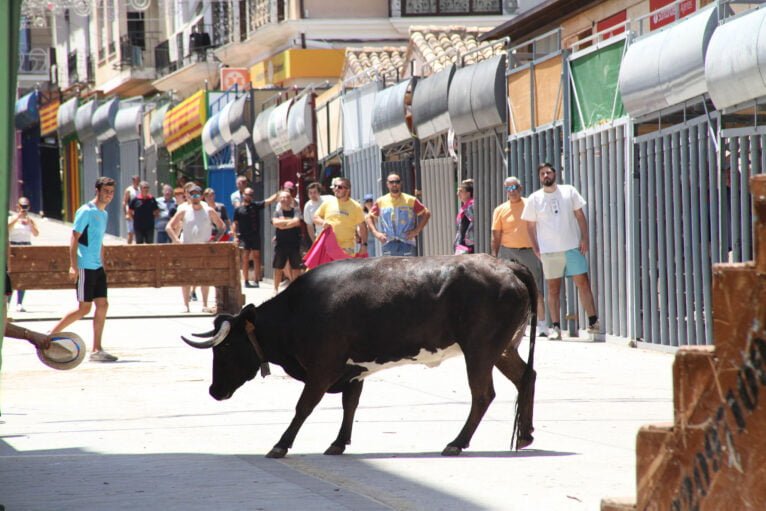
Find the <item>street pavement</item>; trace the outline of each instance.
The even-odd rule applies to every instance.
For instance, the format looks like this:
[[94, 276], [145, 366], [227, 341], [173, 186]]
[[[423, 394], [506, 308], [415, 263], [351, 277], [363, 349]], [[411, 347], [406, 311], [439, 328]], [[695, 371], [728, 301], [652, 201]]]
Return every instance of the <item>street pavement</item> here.
[[[30, 344], [13, 338], [4, 340], [0, 386], [0, 509], [13, 510], [200, 509], [241, 510], [596, 510], [602, 497], [635, 497], [635, 436], [640, 425], [672, 420], [671, 354], [581, 339], [538, 340], [535, 359], [537, 374], [534, 444], [519, 452], [509, 451], [516, 393], [512, 384], [495, 371], [496, 397], [466, 452], [452, 459], [439, 456], [442, 448], [458, 434], [471, 403], [462, 358], [450, 359], [434, 370], [419, 366], [396, 367], [368, 378], [357, 413], [352, 442], [342, 457], [321, 455], [335, 437], [343, 414], [339, 395], [327, 395], [305, 423], [286, 459], [272, 460], [264, 457], [289, 423], [302, 386], [272, 365], [273, 375], [247, 383], [229, 401], [217, 402], [206, 393], [211, 380], [211, 352], [187, 347], [178, 336], [210, 329], [213, 320], [197, 301], [190, 314], [181, 314], [181, 292], [178, 288], [112, 289], [103, 346], [120, 359], [111, 365], [86, 361], [71, 371], [56, 371], [41, 364]], [[25, 300], [26, 313], [10, 312], [18, 323], [33, 330], [48, 331], [59, 317], [76, 305], [73, 291], [29, 291]], [[67, 243], [69, 226], [47, 220], [39, 244]], [[247, 301], [257, 304], [271, 297], [270, 282], [259, 289], [245, 289]], [[91, 345], [91, 322], [86, 319], [69, 327]], [[520, 351], [526, 357], [528, 346], [525, 340]]]

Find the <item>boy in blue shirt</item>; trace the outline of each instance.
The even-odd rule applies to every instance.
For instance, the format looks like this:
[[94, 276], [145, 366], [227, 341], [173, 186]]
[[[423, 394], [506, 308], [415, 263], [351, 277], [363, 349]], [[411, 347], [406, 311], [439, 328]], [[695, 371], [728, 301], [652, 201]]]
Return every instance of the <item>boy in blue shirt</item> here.
[[114, 362], [118, 358], [102, 350], [101, 341], [108, 307], [107, 294], [107, 279], [103, 264], [103, 240], [107, 225], [108, 217], [106, 206], [114, 199], [115, 181], [108, 177], [99, 177], [96, 181], [96, 195], [94, 199], [79, 208], [76, 212], [70, 244], [70, 260], [69, 277], [76, 285], [77, 298], [79, 303], [78, 308], [65, 315], [51, 331], [51, 335], [60, 332], [72, 323], [80, 319], [90, 311], [92, 305], [95, 301], [95, 309], [93, 321], [94, 339], [90, 360], [100, 362]]

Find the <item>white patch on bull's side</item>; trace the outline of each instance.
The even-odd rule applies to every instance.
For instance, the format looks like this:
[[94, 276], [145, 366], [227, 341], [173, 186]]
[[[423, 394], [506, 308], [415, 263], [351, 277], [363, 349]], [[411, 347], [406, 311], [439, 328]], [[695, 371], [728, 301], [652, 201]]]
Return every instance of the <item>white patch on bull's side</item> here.
[[414, 357], [408, 357], [395, 361], [388, 362], [381, 364], [374, 362], [357, 362], [352, 359], [347, 360], [347, 365], [361, 367], [365, 370], [359, 375], [351, 380], [361, 380], [376, 372], [390, 368], [408, 364], [422, 364], [431, 368], [436, 367], [444, 361], [448, 359], [463, 354], [459, 346], [456, 342], [445, 349], [434, 352], [423, 349]]

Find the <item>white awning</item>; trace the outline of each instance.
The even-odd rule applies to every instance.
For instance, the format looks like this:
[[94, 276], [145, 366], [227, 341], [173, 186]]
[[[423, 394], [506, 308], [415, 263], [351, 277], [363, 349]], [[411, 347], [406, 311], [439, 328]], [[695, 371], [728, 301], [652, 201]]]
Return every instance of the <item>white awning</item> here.
[[705, 57], [709, 42], [718, 24], [717, 4], [712, 4], [664, 29], [650, 34], [632, 43], [628, 48], [620, 68], [619, 87], [624, 106], [627, 112], [634, 116], [642, 115], [662, 109], [702, 95], [708, 91], [705, 79]]

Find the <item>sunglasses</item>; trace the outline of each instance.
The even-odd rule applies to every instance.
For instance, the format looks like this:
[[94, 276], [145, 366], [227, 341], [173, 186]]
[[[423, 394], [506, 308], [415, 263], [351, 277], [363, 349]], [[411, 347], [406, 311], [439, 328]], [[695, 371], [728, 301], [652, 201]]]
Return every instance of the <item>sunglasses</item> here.
[[25, 210], [30, 209], [30, 205], [28, 204], [19, 204], [19, 207]]
[[388, 184], [400, 184], [401, 182], [401, 180], [387, 180]]
[[508, 186], [505, 187], [505, 191], [509, 192], [510, 191], [515, 191], [520, 189], [521, 188], [520, 185], [514, 185], [516, 184]]
[[343, 185], [337, 185], [333, 187], [336, 189], [348, 189], [348, 187]]
[[197, 193], [193, 193], [189, 195], [191, 196], [189, 197], [194, 198], [201, 198], [201, 194]]

